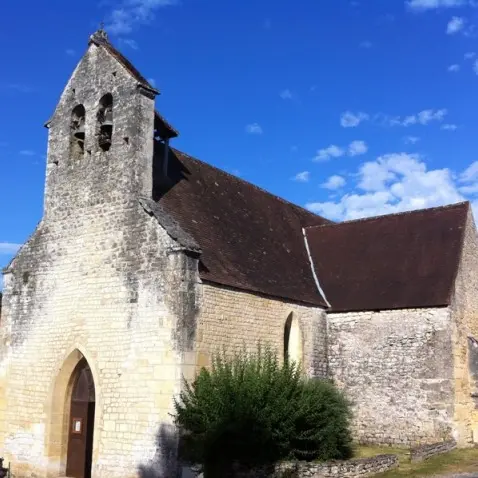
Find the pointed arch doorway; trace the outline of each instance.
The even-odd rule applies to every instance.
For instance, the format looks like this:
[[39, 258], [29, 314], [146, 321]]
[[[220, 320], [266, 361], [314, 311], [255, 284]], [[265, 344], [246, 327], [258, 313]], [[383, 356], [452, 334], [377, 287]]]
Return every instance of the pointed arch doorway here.
[[88, 363], [84, 357], [78, 363], [73, 372], [72, 376], [73, 386], [71, 395], [70, 412], [66, 469], [66, 476], [70, 478], [91, 478], [95, 405], [95, 389], [93, 377]]

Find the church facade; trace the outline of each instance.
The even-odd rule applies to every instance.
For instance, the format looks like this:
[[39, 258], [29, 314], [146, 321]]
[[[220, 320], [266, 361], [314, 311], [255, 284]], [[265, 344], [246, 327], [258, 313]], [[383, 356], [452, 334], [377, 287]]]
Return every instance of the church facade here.
[[91, 36], [87, 50], [66, 85], [48, 127], [48, 146], [43, 217], [34, 232], [5, 270], [1, 309], [0, 382], [0, 448], [15, 477], [140, 478], [175, 476], [177, 437], [172, 421], [173, 399], [202, 366], [209, 366], [215, 352], [255, 351], [259, 341], [273, 347], [281, 358], [287, 356], [302, 363], [305, 375], [333, 379], [352, 398], [354, 410], [353, 432], [358, 441], [408, 446], [454, 438], [463, 447], [478, 441], [478, 249], [475, 226], [469, 203], [335, 224], [171, 147], [178, 132], [154, 109], [157, 92], [100, 30]]

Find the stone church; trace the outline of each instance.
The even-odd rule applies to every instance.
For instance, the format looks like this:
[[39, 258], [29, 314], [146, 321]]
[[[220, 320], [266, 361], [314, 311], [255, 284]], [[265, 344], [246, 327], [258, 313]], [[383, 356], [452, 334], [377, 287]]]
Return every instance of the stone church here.
[[90, 37], [88, 49], [70, 77], [48, 126], [48, 148], [43, 216], [34, 232], [4, 271], [4, 292], [1, 313], [0, 379], [0, 453], [11, 466], [12, 477], [140, 478], [173, 477], [176, 437], [171, 417], [173, 399], [183, 387], [182, 377], [189, 379], [219, 351], [255, 350], [258, 342], [270, 344], [280, 354], [301, 362], [308, 377], [332, 377], [354, 402], [353, 433], [360, 442], [408, 445], [454, 438], [463, 447], [478, 441], [478, 249], [472, 213], [468, 203], [335, 224], [172, 147], [178, 133], [155, 108], [156, 90], [114, 46], [101, 29]]

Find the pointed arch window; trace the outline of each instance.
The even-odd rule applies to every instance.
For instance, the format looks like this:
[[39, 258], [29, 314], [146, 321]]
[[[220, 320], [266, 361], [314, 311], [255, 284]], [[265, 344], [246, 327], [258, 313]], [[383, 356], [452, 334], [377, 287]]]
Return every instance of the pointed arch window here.
[[111, 93], [107, 93], [101, 98], [97, 115], [98, 127], [98, 145], [102, 151], [109, 151], [112, 143], [113, 123], [113, 97]]
[[293, 313], [290, 313], [285, 323], [284, 330], [284, 360], [288, 362], [294, 362], [298, 365], [302, 363], [303, 357], [303, 352], [302, 335], [298, 319]]
[[74, 159], [82, 159], [84, 154], [85, 136], [85, 120], [86, 114], [84, 106], [82, 104], [78, 104], [72, 111], [71, 121], [70, 126], [70, 156]]

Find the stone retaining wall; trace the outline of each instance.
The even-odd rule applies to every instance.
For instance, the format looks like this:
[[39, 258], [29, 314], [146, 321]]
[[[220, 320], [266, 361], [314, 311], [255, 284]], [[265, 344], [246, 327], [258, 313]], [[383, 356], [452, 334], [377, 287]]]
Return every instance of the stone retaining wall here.
[[259, 470], [237, 471], [232, 478], [333, 478], [337, 477], [344, 478], [356, 478], [368, 476], [378, 473], [387, 471], [398, 467], [398, 457], [391, 454], [389, 455], [381, 455], [369, 458], [348, 460], [349, 461], [333, 461], [320, 463], [308, 462], [284, 462], [276, 466], [274, 470]]
[[450, 451], [456, 448], [457, 444], [455, 441], [451, 440], [450, 441], [446, 441], [432, 444], [428, 445], [424, 445], [413, 448], [410, 451], [410, 458], [411, 462], [417, 462], [425, 460], [435, 455], [445, 453]]

